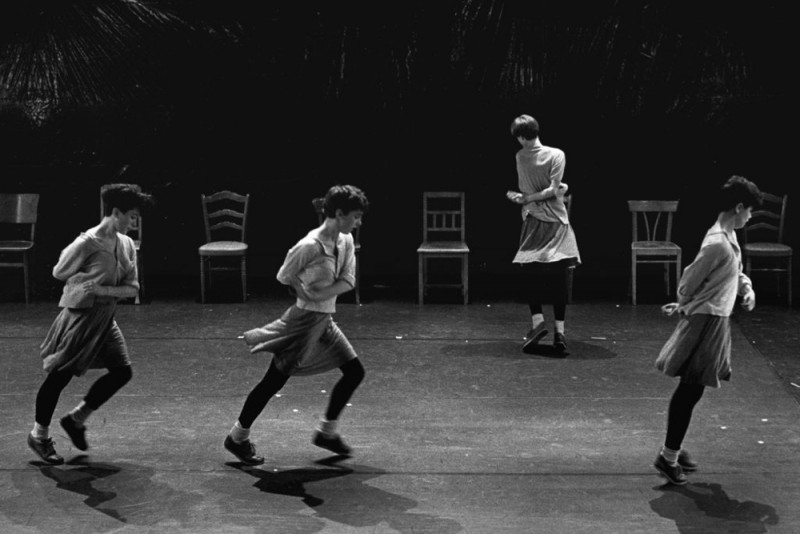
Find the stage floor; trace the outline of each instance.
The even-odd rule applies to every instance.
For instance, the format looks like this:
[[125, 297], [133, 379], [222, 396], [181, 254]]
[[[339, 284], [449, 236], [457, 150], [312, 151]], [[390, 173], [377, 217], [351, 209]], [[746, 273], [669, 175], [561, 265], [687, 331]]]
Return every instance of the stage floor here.
[[62, 396], [51, 428], [57, 449], [68, 461], [66, 466], [45, 466], [24, 444], [32, 425], [34, 397], [43, 376], [37, 349], [58, 310], [54, 303], [0, 304], [0, 533], [106, 533], [141, 532], [310, 534], [315, 533], [636, 533], [800, 533], [800, 419], [797, 354], [800, 312], [778, 307], [761, 309], [733, 321], [733, 379], [717, 390], [709, 388], [697, 408], [685, 444], [701, 465], [686, 487], [665, 486], [651, 465], [663, 440], [668, 399], [676, 383], [653, 369], [654, 359], [676, 322], [661, 316], [657, 305], [576, 304], [567, 311], [568, 358], [523, 354], [519, 346], [529, 326], [525, 305], [508, 302], [420, 306], [407, 303], [340, 304], [336, 320], [363, 360], [368, 375], [341, 419], [341, 432], [355, 452], [344, 461], [310, 445], [310, 437], [338, 373], [293, 378], [253, 425], [252, 440], [268, 461], [258, 468], [243, 468], [221, 445], [249, 391], [267, 369], [268, 354], [251, 355], [237, 335], [278, 317], [289, 301], [264, 299], [243, 304], [201, 304], [185, 301], [120, 306], [116, 318], [128, 341], [134, 367], [134, 380], [89, 419], [89, 455], [78, 454], [56, 421], [78, 402], [99, 370], [73, 380]]

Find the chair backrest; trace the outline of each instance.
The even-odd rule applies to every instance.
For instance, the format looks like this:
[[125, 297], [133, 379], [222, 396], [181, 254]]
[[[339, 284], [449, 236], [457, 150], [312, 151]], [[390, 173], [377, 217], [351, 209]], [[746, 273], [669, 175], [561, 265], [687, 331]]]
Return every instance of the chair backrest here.
[[23, 225], [30, 225], [29, 240], [33, 243], [35, 234], [35, 228], [38, 216], [38, 210], [39, 194], [6, 194], [0, 193], [0, 223], [4, 224]]
[[[141, 246], [143, 230], [143, 225], [141, 212], [134, 222], [133, 220], [128, 228], [127, 235], [131, 237], [137, 245]], [[106, 184], [100, 187], [100, 213], [101, 219], [105, 214], [105, 210], [102, 195], [103, 191], [111, 185], [114, 184]], [[136, 185], [135, 183], [130, 185]]]
[[784, 243], [784, 226], [785, 216], [788, 199], [787, 195], [779, 196], [764, 192], [762, 192], [763, 198], [763, 203], [761, 209], [753, 211], [750, 220], [743, 230], [743, 243], [752, 242], [755, 240], [771, 242]]
[[[677, 210], [679, 201], [647, 201], [629, 200], [628, 203], [632, 218], [632, 241], [671, 241], [673, 215]], [[644, 232], [640, 233], [639, 219], [642, 219], [644, 223]]]
[[465, 241], [465, 192], [423, 192], [423, 242], [454, 240]]
[[221, 234], [220, 230], [227, 229], [234, 230], [237, 234], [235, 240], [246, 242], [246, 222], [249, 209], [249, 194], [243, 195], [226, 190], [207, 195], [201, 193], [201, 202], [203, 211], [206, 239], [207, 243], [214, 241]]

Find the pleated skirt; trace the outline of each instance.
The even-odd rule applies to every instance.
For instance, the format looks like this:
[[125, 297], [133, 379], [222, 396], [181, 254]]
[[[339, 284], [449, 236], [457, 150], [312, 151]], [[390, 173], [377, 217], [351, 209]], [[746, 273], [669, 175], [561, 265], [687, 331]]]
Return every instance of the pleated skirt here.
[[656, 368], [668, 376], [681, 378], [681, 382], [718, 388], [721, 380], [728, 381], [731, 376], [731, 338], [729, 318], [704, 314], [696, 314], [688, 316], [682, 316], [672, 334], [663, 347], [655, 363]]
[[131, 365], [125, 340], [114, 318], [116, 299], [110, 300], [98, 299], [92, 307], [79, 309], [63, 308], [52, 324], [41, 346], [40, 356], [43, 360], [43, 369], [47, 372], [56, 371], [68, 371], [77, 376], [83, 375], [89, 368], [104, 368]]
[[580, 264], [580, 256], [575, 235], [571, 225], [558, 222], [550, 222], [542, 221], [532, 216], [527, 216], [523, 222], [520, 238], [519, 248], [512, 263], [551, 263], [569, 259], [571, 264], [575, 265]]
[[314, 375], [338, 368], [357, 357], [355, 350], [333, 320], [331, 314], [304, 310], [293, 305], [278, 319], [262, 327], [250, 330], [244, 333], [245, 342], [250, 346], [251, 353], [268, 352], [273, 354], [273, 360], [278, 370], [287, 375], [294, 376]]

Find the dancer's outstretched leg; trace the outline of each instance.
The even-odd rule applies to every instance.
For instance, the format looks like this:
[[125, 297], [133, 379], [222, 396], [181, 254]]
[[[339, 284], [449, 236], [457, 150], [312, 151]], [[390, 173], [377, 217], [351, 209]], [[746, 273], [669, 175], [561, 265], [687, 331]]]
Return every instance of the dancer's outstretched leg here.
[[273, 360], [264, 377], [252, 390], [248, 396], [237, 420], [224, 442], [224, 447], [244, 463], [250, 465], [258, 465], [264, 463], [264, 457], [256, 454], [255, 447], [249, 439], [251, 425], [264, 409], [269, 401], [286, 383], [289, 377], [278, 370]]

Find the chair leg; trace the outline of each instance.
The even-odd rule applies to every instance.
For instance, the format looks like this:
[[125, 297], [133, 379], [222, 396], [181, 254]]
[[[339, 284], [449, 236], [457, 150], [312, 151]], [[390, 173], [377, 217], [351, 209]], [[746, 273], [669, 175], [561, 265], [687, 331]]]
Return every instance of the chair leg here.
[[670, 276], [671, 278], [670, 269], [670, 263], [665, 261], [664, 266], [664, 277], [666, 288], [666, 295], [669, 297], [671, 294], [671, 285]]
[[468, 256], [462, 256], [462, 274], [461, 272], [462, 279], [462, 289], [463, 301], [464, 305], [468, 304], [469, 293], [468, 274]]
[[421, 306], [424, 302], [424, 289], [425, 277], [424, 275], [425, 261], [422, 254], [418, 254], [418, 302]]
[[244, 254], [241, 259], [241, 272], [242, 294], [242, 301], [246, 303], [247, 297], [247, 293], [246, 270], [246, 257]]
[[360, 294], [360, 261], [359, 254], [355, 254], [355, 285], [354, 289], [355, 295], [355, 301], [356, 305], [361, 305]]
[[787, 262], [787, 279], [788, 285], [787, 289], [788, 305], [791, 309], [792, 303], [792, 259], [790, 255]]
[[24, 284], [25, 298], [26, 305], [30, 303], [29, 269], [28, 254], [26, 251], [23, 255]]
[[631, 265], [632, 269], [631, 284], [631, 292], [632, 304], [636, 306], [636, 277], [637, 279], [636, 272], [636, 256], [632, 254], [632, 261]]
[[206, 279], [206, 271], [205, 258], [202, 256], [200, 256], [200, 267], [201, 289], [201, 303], [206, 303], [206, 285], [205, 287]]
[[141, 251], [137, 255], [137, 276], [139, 284], [139, 289], [135, 297], [134, 303], [138, 305], [140, 304], [144, 294], [144, 284], [143, 265]]

